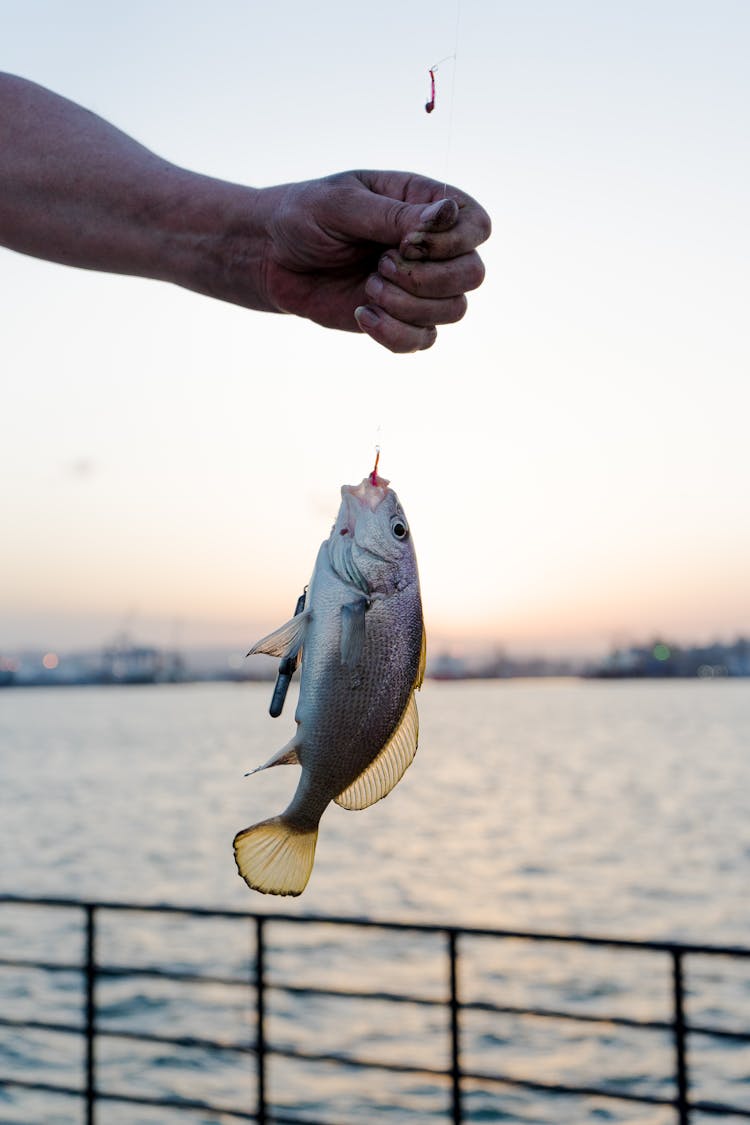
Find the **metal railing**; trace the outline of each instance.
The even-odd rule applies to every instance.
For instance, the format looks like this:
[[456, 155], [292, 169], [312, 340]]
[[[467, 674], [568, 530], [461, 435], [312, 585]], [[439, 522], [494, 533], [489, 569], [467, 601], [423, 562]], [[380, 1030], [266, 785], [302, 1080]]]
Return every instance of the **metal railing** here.
[[[750, 1045], [750, 1032], [689, 1022], [686, 1010], [685, 961], [692, 957], [750, 959], [750, 948], [657, 941], [644, 941], [577, 935], [378, 921], [362, 918], [241, 912], [190, 907], [0, 895], [0, 904], [81, 912], [83, 923], [83, 956], [72, 962], [0, 956], [0, 967], [51, 973], [82, 973], [82, 1019], [78, 1022], [15, 1018], [0, 1010], [0, 1028], [46, 1032], [82, 1038], [85, 1047], [80, 1085], [0, 1075], [0, 1090], [30, 1090], [80, 1099], [86, 1125], [96, 1125], [98, 1106], [104, 1102], [163, 1107], [191, 1113], [197, 1111], [267, 1125], [333, 1125], [325, 1122], [274, 1110], [268, 1095], [267, 1077], [270, 1060], [280, 1058], [435, 1079], [451, 1091], [445, 1117], [456, 1125], [471, 1119], [465, 1107], [466, 1087], [502, 1087], [564, 1097], [594, 1098], [645, 1106], [673, 1108], [678, 1125], [689, 1125], [698, 1114], [750, 1120], [750, 1108], [692, 1098], [688, 1046], [691, 1035]], [[653, 1020], [569, 1010], [495, 1004], [489, 1001], [460, 999], [461, 942], [474, 938], [603, 948], [637, 956], [644, 953], [663, 955], [671, 994], [671, 1019]], [[672, 1037], [673, 1090], [670, 1095], [627, 1090], [611, 1084], [591, 1085], [556, 1083], [505, 1073], [467, 1069], [462, 1062], [462, 1017], [471, 1012], [642, 1031], [659, 1031]], [[446, 967], [445, 994], [441, 997], [414, 996], [406, 993], [299, 986], [269, 978], [269, 930], [313, 924], [434, 936], [443, 941]], [[329, 997], [441, 1008], [447, 1012], [450, 1066], [444, 1068], [369, 1059], [350, 1053], [302, 1049], [273, 1042], [267, 1027], [268, 996], [273, 992], [295, 997]], [[173, 981], [251, 987], [254, 997], [255, 1042], [240, 1043], [193, 1036], [173, 1036], [101, 1026], [97, 986], [105, 978], [154, 977]], [[254, 930], [255, 954], [249, 957], [247, 977], [217, 975], [166, 968], [105, 964], [97, 958], [100, 916], [122, 912], [233, 920]], [[236, 1052], [254, 1058], [255, 1100], [254, 1108], [211, 1105], [204, 1100], [113, 1091], [100, 1087], [97, 1071], [97, 1045], [106, 1037], [181, 1048]]]

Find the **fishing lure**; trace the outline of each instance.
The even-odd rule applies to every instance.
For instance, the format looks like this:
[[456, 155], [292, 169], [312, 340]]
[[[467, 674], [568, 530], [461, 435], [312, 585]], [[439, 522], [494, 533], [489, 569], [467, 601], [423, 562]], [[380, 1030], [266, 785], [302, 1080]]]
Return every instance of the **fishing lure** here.
[[437, 67], [429, 68], [430, 84], [430, 98], [425, 105], [425, 109], [428, 114], [433, 112], [435, 105], [436, 90], [435, 87], [435, 72]]

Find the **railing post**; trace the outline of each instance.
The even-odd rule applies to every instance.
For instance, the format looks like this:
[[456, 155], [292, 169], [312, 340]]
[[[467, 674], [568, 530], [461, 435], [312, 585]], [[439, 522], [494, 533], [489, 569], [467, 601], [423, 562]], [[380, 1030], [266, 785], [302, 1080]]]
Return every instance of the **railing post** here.
[[457, 948], [458, 940], [456, 931], [452, 929], [447, 931], [450, 968], [450, 1006], [451, 1028], [451, 1068], [452, 1090], [452, 1120], [455, 1125], [461, 1125], [462, 1121], [460, 1046], [459, 1005], [458, 984], [458, 970], [457, 966], [458, 954]]
[[95, 1061], [96, 1009], [95, 987], [96, 981], [96, 948], [95, 907], [91, 904], [85, 904], [86, 925], [84, 973], [85, 971], [85, 1032], [86, 1044], [85, 1065], [86, 1069], [85, 1082], [85, 1125], [95, 1125], [96, 1082]]
[[682, 959], [682, 952], [673, 948], [672, 953], [674, 1007], [673, 1018], [676, 1068], [675, 1072], [677, 1093], [676, 1104], [678, 1125], [689, 1125], [689, 1112], [688, 1093], [689, 1087], [686, 1044], [686, 1028], [684, 1010], [684, 985]]
[[265, 972], [264, 919], [259, 915], [255, 917], [256, 940], [255, 975], [256, 1003], [256, 1063], [257, 1085], [257, 1125], [266, 1125], [267, 1119], [266, 1090], [266, 1049], [265, 1026]]

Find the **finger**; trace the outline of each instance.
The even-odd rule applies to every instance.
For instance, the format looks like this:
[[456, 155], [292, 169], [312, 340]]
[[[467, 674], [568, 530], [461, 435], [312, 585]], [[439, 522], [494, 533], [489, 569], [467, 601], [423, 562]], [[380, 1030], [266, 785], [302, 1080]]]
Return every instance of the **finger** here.
[[454, 258], [473, 250], [487, 235], [480, 238], [468, 228], [459, 223], [449, 231], [437, 232], [418, 230], [409, 233], [399, 244], [399, 251], [404, 258], [411, 261], [422, 261], [426, 260], [439, 261]]
[[440, 299], [433, 299], [417, 297], [386, 281], [378, 274], [372, 274], [365, 286], [365, 293], [370, 301], [401, 322], [426, 327], [442, 324], [456, 323], [464, 316], [467, 306], [466, 298], [462, 295]]
[[378, 264], [378, 272], [387, 280], [416, 297], [443, 299], [458, 296], [475, 289], [481, 285], [485, 275], [485, 266], [476, 251], [443, 261], [411, 261], [404, 258], [397, 251], [393, 250], [383, 255]]
[[402, 322], [377, 306], [367, 305], [356, 308], [354, 314], [359, 328], [378, 343], [395, 353], [404, 354], [427, 349], [433, 345], [437, 337], [437, 331], [435, 325], [415, 325]]

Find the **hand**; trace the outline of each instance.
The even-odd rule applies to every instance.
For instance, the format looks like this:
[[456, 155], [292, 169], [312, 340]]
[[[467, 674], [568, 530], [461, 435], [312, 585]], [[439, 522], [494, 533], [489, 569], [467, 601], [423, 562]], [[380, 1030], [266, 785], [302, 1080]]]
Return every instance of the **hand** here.
[[475, 248], [490, 235], [490, 217], [476, 201], [457, 189], [420, 176], [397, 172], [360, 171], [337, 174], [323, 179], [260, 190], [258, 204], [267, 240], [260, 280], [266, 307], [303, 316], [327, 327], [364, 332], [393, 352], [409, 352], [429, 348], [436, 341], [437, 325], [460, 321], [467, 308], [466, 293], [481, 285], [485, 269]]

